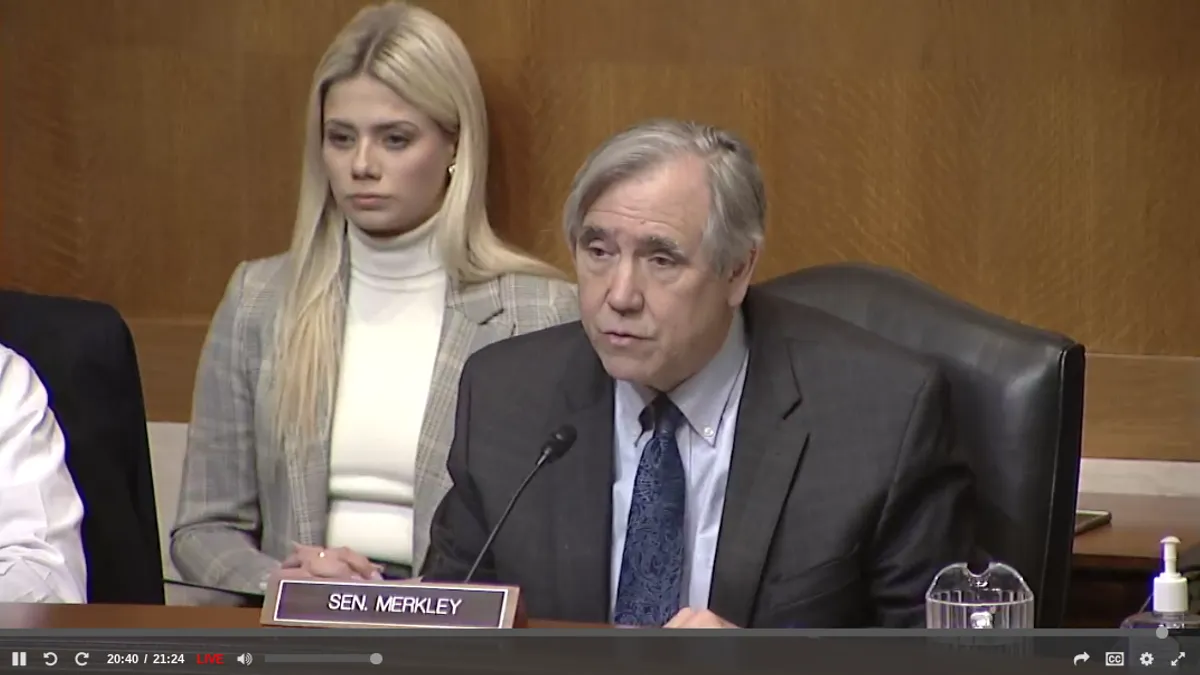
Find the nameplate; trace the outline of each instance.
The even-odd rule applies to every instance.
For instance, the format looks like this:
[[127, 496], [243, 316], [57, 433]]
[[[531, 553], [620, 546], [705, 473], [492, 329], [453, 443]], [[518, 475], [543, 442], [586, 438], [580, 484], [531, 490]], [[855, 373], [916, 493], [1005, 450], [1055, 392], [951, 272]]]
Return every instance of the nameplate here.
[[265, 625], [300, 627], [436, 628], [485, 629], [512, 628], [518, 620], [519, 591], [515, 587], [474, 584], [423, 583], [410, 580], [352, 581], [279, 578], [269, 584], [260, 622]]

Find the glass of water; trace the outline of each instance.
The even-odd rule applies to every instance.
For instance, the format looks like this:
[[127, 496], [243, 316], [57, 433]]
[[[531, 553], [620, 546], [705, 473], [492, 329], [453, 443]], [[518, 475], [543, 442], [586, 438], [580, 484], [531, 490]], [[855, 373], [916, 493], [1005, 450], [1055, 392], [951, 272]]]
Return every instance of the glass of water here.
[[1034, 595], [1018, 571], [1003, 563], [993, 562], [979, 574], [973, 573], [966, 563], [953, 564], [942, 570], [933, 581], [926, 595], [926, 627], [933, 629], [1032, 629], [1034, 625]]

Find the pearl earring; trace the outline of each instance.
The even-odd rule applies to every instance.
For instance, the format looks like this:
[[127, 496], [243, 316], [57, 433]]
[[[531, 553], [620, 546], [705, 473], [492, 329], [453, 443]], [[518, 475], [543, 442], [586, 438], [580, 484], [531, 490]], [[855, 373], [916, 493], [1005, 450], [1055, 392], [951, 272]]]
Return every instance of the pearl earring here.
[[452, 176], [454, 175], [456, 168], [456, 164], [453, 163], [449, 165], [448, 169], [448, 173]]

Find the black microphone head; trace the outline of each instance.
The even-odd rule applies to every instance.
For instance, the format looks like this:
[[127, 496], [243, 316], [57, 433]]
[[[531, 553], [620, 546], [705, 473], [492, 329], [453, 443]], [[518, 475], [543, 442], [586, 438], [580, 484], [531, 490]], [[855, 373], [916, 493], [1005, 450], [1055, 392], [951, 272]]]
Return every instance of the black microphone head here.
[[574, 426], [570, 425], [564, 425], [553, 433], [546, 443], [543, 449], [543, 453], [546, 463], [550, 463], [555, 461], [562, 457], [573, 445], [577, 437], [577, 432]]

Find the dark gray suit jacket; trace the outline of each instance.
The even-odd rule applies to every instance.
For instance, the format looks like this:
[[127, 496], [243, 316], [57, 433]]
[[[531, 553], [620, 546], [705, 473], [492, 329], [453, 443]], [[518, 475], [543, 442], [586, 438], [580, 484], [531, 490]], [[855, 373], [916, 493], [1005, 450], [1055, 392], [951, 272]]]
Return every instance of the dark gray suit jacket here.
[[[924, 595], [933, 577], [945, 565], [969, 560], [973, 509], [970, 471], [952, 444], [945, 381], [935, 366], [867, 332], [820, 311], [751, 291], [744, 305], [750, 355], [720, 531], [709, 609], [743, 627], [922, 627]], [[519, 586], [530, 618], [591, 622], [608, 622], [613, 468], [613, 385], [577, 322], [506, 340], [475, 353], [464, 366], [448, 470], [454, 484], [434, 516], [426, 579], [460, 581], [513, 493], [533, 465], [545, 438], [562, 424], [573, 424], [579, 433], [574, 448], [532, 480], [475, 578]]]

